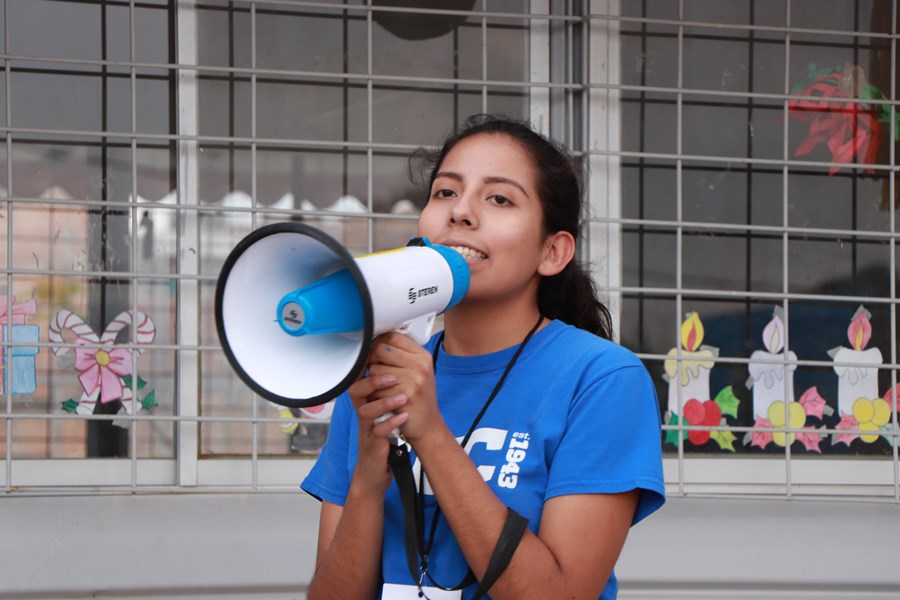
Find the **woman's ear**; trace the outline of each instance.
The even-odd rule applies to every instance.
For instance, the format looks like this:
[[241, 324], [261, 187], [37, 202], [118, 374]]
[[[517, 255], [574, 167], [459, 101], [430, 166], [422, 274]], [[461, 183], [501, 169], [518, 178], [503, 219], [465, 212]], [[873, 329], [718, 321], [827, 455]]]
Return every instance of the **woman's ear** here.
[[538, 273], [543, 276], [547, 277], [555, 275], [561, 272], [569, 263], [573, 259], [575, 251], [575, 241], [573, 236], [569, 233], [565, 231], [559, 231], [548, 236], [545, 242], [543, 259], [538, 267]]

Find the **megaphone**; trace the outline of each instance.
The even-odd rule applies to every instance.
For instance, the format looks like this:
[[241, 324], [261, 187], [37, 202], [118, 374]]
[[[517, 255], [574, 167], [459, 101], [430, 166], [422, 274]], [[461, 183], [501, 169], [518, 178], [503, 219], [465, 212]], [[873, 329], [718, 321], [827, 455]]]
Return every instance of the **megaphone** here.
[[226, 259], [218, 279], [215, 297], [216, 328], [228, 361], [240, 378], [257, 394], [279, 405], [302, 408], [323, 404], [346, 390], [364, 369], [373, 336], [396, 329], [424, 344], [430, 335], [436, 316], [458, 303], [469, 289], [469, 270], [464, 258], [451, 248], [430, 243], [427, 239], [413, 238], [408, 246], [355, 258], [329, 234], [300, 222], [279, 222], [256, 229], [239, 242]]

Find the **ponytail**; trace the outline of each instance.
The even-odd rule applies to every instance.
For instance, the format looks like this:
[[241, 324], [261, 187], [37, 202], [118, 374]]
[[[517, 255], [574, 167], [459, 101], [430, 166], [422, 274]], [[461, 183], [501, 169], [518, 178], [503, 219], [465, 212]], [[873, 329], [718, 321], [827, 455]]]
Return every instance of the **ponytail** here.
[[607, 307], [599, 300], [593, 281], [581, 266], [573, 259], [561, 272], [554, 276], [541, 278], [538, 289], [538, 307], [542, 314], [549, 318], [561, 320], [578, 328], [588, 331], [605, 339], [612, 339], [612, 319]]

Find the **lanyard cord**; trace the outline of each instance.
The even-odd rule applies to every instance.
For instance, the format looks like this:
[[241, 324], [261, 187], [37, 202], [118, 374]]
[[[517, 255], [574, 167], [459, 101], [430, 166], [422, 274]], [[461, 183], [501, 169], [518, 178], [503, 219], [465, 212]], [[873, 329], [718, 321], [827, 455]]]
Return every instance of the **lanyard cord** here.
[[[470, 568], [462, 581], [453, 588], [446, 588], [437, 583], [428, 572], [428, 559], [434, 542], [437, 526], [441, 511], [440, 506], [436, 504], [426, 544], [423, 539], [422, 530], [418, 532], [418, 546], [421, 552], [418, 583], [421, 592], [421, 584], [425, 576], [435, 586], [445, 590], [455, 590], [462, 589], [475, 582], [475, 577]], [[508, 375], [527, 344], [543, 322], [545, 316], [541, 314], [533, 327], [519, 345], [485, 403], [471, 424], [461, 443], [461, 447], [465, 449], [468, 442], [478, 424], [501, 389]], [[424, 469], [420, 462], [420, 476], [419, 480], [416, 522], [421, 528], [424, 523]], [[445, 335], [441, 332], [433, 351], [433, 365], [436, 373], [437, 358]]]

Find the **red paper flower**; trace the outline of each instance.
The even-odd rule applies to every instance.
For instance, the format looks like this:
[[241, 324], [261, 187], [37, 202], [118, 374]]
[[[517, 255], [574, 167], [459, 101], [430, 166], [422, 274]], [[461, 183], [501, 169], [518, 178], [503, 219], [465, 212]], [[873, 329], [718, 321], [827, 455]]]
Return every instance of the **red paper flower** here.
[[[710, 426], [715, 426], [720, 424], [722, 416], [721, 410], [718, 404], [712, 400], [701, 401], [696, 399], [692, 399], [684, 405], [683, 411], [684, 413], [684, 418], [689, 425]], [[709, 441], [712, 432], [708, 430], [692, 430], [688, 432], [688, 440], [695, 444], [701, 445]]]
[[[860, 85], [854, 82], [861, 70], [857, 67], [849, 67], [843, 71], [836, 71], [820, 74], [798, 94], [811, 97], [789, 101], [789, 117], [809, 123], [808, 135], [795, 150], [795, 156], [803, 156], [810, 153], [819, 144], [826, 144], [831, 153], [833, 162], [850, 163], [856, 158], [866, 163], [874, 163], [883, 133], [878, 113], [867, 105], [859, 102], [837, 102], [829, 100], [834, 98], [851, 99], [861, 97], [860, 89], [868, 95], [873, 95], [867, 91], [872, 86]], [[836, 173], [841, 167], [835, 166], [829, 170], [829, 175]]]

